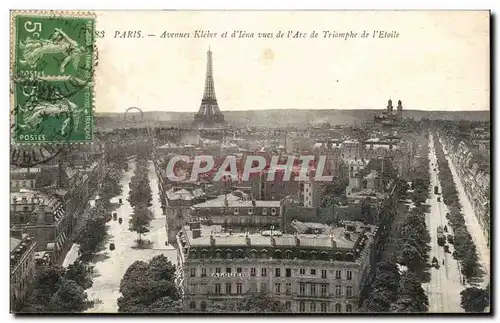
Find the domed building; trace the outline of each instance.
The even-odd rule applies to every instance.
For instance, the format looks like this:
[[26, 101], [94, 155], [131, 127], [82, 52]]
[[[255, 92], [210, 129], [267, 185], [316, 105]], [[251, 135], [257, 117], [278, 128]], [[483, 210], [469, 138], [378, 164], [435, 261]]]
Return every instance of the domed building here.
[[393, 104], [391, 99], [389, 99], [388, 104], [385, 110], [382, 111], [381, 114], [375, 116], [374, 119], [375, 122], [390, 125], [394, 124], [394, 122], [399, 121], [403, 119], [403, 110], [402, 101], [398, 100], [397, 106], [395, 112], [394, 109]]

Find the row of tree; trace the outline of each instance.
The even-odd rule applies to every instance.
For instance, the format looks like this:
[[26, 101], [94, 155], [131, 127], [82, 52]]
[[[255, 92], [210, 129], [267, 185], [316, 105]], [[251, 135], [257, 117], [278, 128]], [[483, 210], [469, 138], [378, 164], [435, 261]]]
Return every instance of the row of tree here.
[[436, 152], [439, 168], [439, 178], [441, 183], [442, 189], [443, 202], [448, 206], [449, 212], [446, 216], [453, 229], [454, 235], [454, 251], [453, 256], [460, 261], [462, 273], [465, 277], [469, 279], [479, 274], [479, 268], [477, 250], [471, 236], [466, 227], [464, 216], [461, 210], [461, 206], [453, 177], [440, 142], [437, 139], [435, 142]]
[[396, 263], [391, 262], [381, 262], [376, 265], [376, 270], [372, 273], [373, 277], [370, 278], [372, 283], [368, 286], [369, 294], [365, 299], [361, 307], [361, 312], [374, 313], [385, 313], [389, 312], [402, 313], [406, 313], [427, 312], [429, 304], [427, 295], [423, 289], [420, 280], [414, 272], [408, 270], [400, 272]]
[[50, 266], [37, 273], [33, 285], [32, 292], [29, 297], [24, 303], [20, 312], [25, 313], [70, 313], [81, 312], [90, 307], [93, 306], [93, 302], [89, 300], [85, 290], [92, 286], [92, 276], [94, 269], [92, 265], [80, 261], [76, 261], [66, 269], [58, 266]]
[[[422, 144], [418, 152], [422, 158], [410, 173], [409, 177], [411, 188], [406, 179], [398, 179], [396, 183], [397, 194], [400, 199], [411, 198], [416, 207], [408, 214], [400, 228], [398, 241], [402, 245], [394, 258], [399, 264], [406, 266], [408, 270], [401, 272], [395, 262], [379, 262], [371, 273], [364, 291], [365, 296], [361, 306], [362, 312], [375, 313], [385, 313], [390, 312], [401, 313], [428, 312], [428, 298], [422, 287], [420, 278], [414, 273], [426, 268], [428, 258], [430, 237], [425, 223], [425, 202], [428, 196], [430, 181], [428, 155], [428, 145]], [[409, 191], [410, 188], [414, 191], [410, 195]], [[379, 248], [385, 249], [381, 245]]]
[[121, 188], [119, 184], [121, 175], [121, 170], [109, 165], [99, 191], [100, 198], [96, 202], [95, 206], [76, 237], [74, 242], [79, 244], [79, 255], [76, 261], [66, 269], [58, 266], [48, 266], [37, 273], [31, 289], [31, 294], [24, 303], [19, 305], [21, 312], [80, 312], [93, 305], [93, 302], [89, 300], [85, 290], [91, 287], [93, 282], [94, 265], [91, 263], [96, 254], [101, 250], [108, 236], [106, 223], [114, 206], [110, 203], [110, 199], [121, 194]]
[[400, 235], [400, 247], [396, 258], [398, 263], [407, 267], [411, 271], [420, 274], [426, 270], [429, 258], [430, 246], [429, 247], [430, 239], [429, 231], [426, 226], [425, 215], [423, 208], [415, 207], [407, 216], [401, 228]]
[[[399, 264], [406, 266], [409, 270], [419, 274], [426, 270], [429, 258], [430, 246], [430, 236], [425, 219], [425, 212], [427, 208], [425, 202], [429, 195], [430, 178], [429, 159], [429, 148], [427, 142], [422, 142], [418, 150], [420, 157], [415, 168], [410, 174], [412, 192], [410, 195], [412, 201], [415, 206], [408, 214], [403, 223], [400, 229], [400, 246], [396, 258]], [[407, 189], [404, 195], [408, 195], [409, 186], [400, 184], [401, 190]]]
[[147, 158], [147, 154], [138, 154], [137, 156], [135, 173], [134, 173], [129, 184], [130, 189], [128, 201], [134, 210], [129, 221], [129, 230], [138, 234], [137, 242], [142, 245], [142, 235], [150, 231], [150, 223], [153, 217], [153, 215], [149, 208], [152, 204], [152, 192], [149, 179], [149, 166]]
[[122, 175], [121, 168], [114, 167], [115, 164], [109, 165], [99, 191], [99, 198], [96, 202], [95, 208], [91, 210], [91, 213], [84, 226], [80, 231], [75, 241], [79, 246], [79, 258], [81, 261], [88, 262], [92, 261], [96, 254], [101, 251], [109, 237], [107, 233], [108, 227], [106, 223], [110, 220], [112, 211], [116, 208], [117, 204], [111, 204], [110, 200], [122, 193], [122, 189], [120, 185], [120, 179]]

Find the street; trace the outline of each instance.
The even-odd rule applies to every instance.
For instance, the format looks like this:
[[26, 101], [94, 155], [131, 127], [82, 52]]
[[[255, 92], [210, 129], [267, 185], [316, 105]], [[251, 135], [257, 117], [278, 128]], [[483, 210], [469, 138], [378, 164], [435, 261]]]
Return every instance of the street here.
[[[121, 197], [123, 204], [116, 210], [118, 217], [123, 219], [121, 226], [118, 221], [112, 220], [108, 222], [109, 227], [108, 232], [111, 238], [105, 250], [98, 254], [95, 268], [97, 273], [92, 286], [87, 292], [89, 299], [102, 301], [86, 312], [93, 313], [113, 313], [118, 311], [117, 299], [122, 295], [119, 291], [121, 279], [129, 266], [136, 260], [147, 261], [153, 257], [162, 254], [169, 258], [172, 263], [177, 264], [175, 248], [165, 246], [166, 236], [165, 221], [159, 200], [158, 185], [152, 162], [149, 162], [149, 177], [153, 200], [151, 209], [155, 217], [151, 222], [150, 232], [141, 237], [152, 242], [152, 246], [147, 249], [137, 249], [135, 241], [138, 237], [136, 233], [129, 231], [128, 219], [134, 210], [127, 201], [129, 193], [129, 182], [135, 171], [135, 161], [131, 160], [129, 164], [128, 171], [124, 173], [120, 183], [123, 191], [121, 196], [111, 200], [116, 204]], [[112, 251], [108, 250], [111, 242], [115, 243], [116, 249]]]
[[[431, 249], [430, 254], [430, 262], [433, 257], [436, 257], [441, 268], [437, 269], [431, 266], [430, 273], [430, 282], [423, 284], [424, 289], [429, 297], [429, 313], [451, 313], [464, 312], [460, 305], [460, 292], [465, 288], [461, 283], [461, 275], [458, 261], [452, 258], [453, 245], [449, 245], [450, 249], [450, 253], [445, 253], [444, 248], [439, 246], [437, 240], [437, 227], [446, 225], [448, 229], [448, 233], [452, 233], [451, 227], [448, 223], [446, 217], [448, 210], [442, 199], [441, 194], [438, 195], [434, 194], [434, 186], [438, 186], [440, 194], [442, 192], [440, 183], [438, 179], [438, 173], [437, 160], [434, 148], [434, 143], [432, 133], [429, 138], [430, 186], [430, 196], [426, 203], [430, 206], [430, 211], [426, 217], [426, 224], [431, 236], [431, 240], [430, 245]], [[441, 202], [436, 201], [438, 196], [441, 197]], [[433, 171], [435, 167], [437, 172]]]
[[446, 148], [440, 138], [440, 140], [453, 177], [459, 198], [468, 232], [470, 233], [477, 250], [479, 264], [484, 272], [480, 286], [485, 289], [490, 280], [490, 250], [488, 247], [486, 238], [475, 214], [473, 210], [470, 202], [465, 192], [462, 182], [459, 177], [454, 165], [447, 153]]

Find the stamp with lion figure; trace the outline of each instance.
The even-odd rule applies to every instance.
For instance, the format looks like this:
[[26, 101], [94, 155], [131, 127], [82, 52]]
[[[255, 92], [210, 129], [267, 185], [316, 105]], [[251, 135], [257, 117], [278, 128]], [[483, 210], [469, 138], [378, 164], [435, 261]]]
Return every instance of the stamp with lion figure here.
[[93, 83], [95, 48], [94, 44], [95, 26], [94, 15], [77, 12], [31, 11], [29, 12], [13, 12], [11, 22], [11, 37], [12, 55], [11, 60], [13, 103], [13, 138], [15, 143], [22, 144], [79, 143], [91, 142], [93, 138]]

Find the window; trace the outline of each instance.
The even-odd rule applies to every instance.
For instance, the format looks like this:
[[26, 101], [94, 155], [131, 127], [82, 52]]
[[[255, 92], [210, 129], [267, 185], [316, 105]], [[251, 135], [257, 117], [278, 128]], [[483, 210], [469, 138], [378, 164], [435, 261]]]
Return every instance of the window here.
[[287, 294], [291, 293], [291, 283], [286, 283], [286, 292]]
[[196, 268], [190, 268], [190, 277], [196, 277]]
[[335, 312], [337, 313], [341, 313], [341, 304], [337, 303], [335, 306]]
[[346, 312], [351, 313], [352, 311], [352, 305], [351, 304], [347, 304], [346, 307]]
[[327, 270], [322, 270], [321, 273], [321, 277], [323, 278], [327, 278]]
[[267, 284], [265, 283], [261, 283], [260, 286], [260, 292], [263, 293], [267, 293]]
[[189, 286], [189, 290], [190, 294], [196, 294], [197, 292], [197, 284], [190, 284]]
[[234, 212], [234, 215], [238, 215], [239, 213], [239, 208], [235, 208], [233, 212]]
[[267, 268], [261, 268], [261, 275], [262, 277], [266, 277], [267, 275]]
[[204, 301], [202, 301], [200, 305], [200, 307], [202, 311], [206, 311], [207, 307], [207, 303]]
[[200, 286], [200, 294], [204, 295], [207, 294], [208, 290], [207, 287], [207, 283], [201, 283]]
[[238, 294], [242, 294], [242, 283], [237, 283], [236, 288], [236, 293]]
[[227, 294], [232, 294], [232, 283], [226, 283], [225, 288], [226, 295]]
[[281, 272], [280, 268], [275, 268], [275, 277], [280, 277]]
[[352, 286], [346, 286], [346, 295], [347, 297], [351, 297], [352, 295]]
[[227, 268], [226, 269], [226, 273], [231, 273], [231, 268], [229, 267]]
[[321, 284], [321, 296], [327, 296], [327, 286], [329, 285], [325, 284]]
[[189, 303], [191, 304], [189, 305], [191, 310], [195, 310], [196, 308], [196, 302], [193, 301]]
[[254, 267], [252, 267], [250, 271], [250, 276], [255, 277], [256, 275], [256, 268]]
[[335, 295], [337, 296], [341, 296], [342, 294], [341, 285], [336, 285], [335, 288]]
[[347, 276], [347, 280], [352, 280], [352, 271], [347, 271], [346, 276]]
[[216, 268], [215, 271], [216, 269], [216, 273], [220, 274], [221, 272], [221, 268]]
[[242, 273], [242, 268], [241, 267], [237, 267], [237, 273]]
[[215, 294], [220, 295], [221, 293], [221, 284], [215, 284]]
[[206, 268], [202, 268], [201, 277], [206, 277], [207, 276], [207, 272]]
[[327, 303], [321, 303], [320, 308], [322, 313], [326, 313], [327, 311]]
[[277, 213], [277, 212], [276, 208], [271, 208], [271, 215], [276, 215]]
[[263, 208], [262, 211], [262, 215], [267, 215], [267, 208]]
[[315, 276], [316, 274], [316, 269], [310, 269], [310, 275]]
[[299, 312], [305, 312], [305, 304], [304, 302], [300, 302], [299, 305]]
[[275, 293], [280, 294], [281, 292], [281, 284], [279, 283], [275, 283]]
[[310, 312], [316, 312], [316, 304], [313, 302], [311, 302], [310, 305]]
[[305, 275], [306, 270], [303, 268], [301, 268], [300, 271], [300, 275]]
[[316, 296], [316, 284], [312, 283], [310, 286], [310, 295], [312, 296]]
[[291, 277], [291, 268], [286, 268], [286, 277]]
[[342, 271], [338, 270], [336, 272], [335, 278], [337, 279], [341, 279], [341, 272]]
[[305, 283], [301, 282], [299, 285], [299, 294], [301, 295], [305, 295]]
[[253, 214], [253, 208], [249, 208], [248, 210], [248, 214], [251, 215]]
[[285, 302], [285, 306], [286, 310], [290, 310], [291, 308], [291, 303], [292, 302], [289, 301]]

